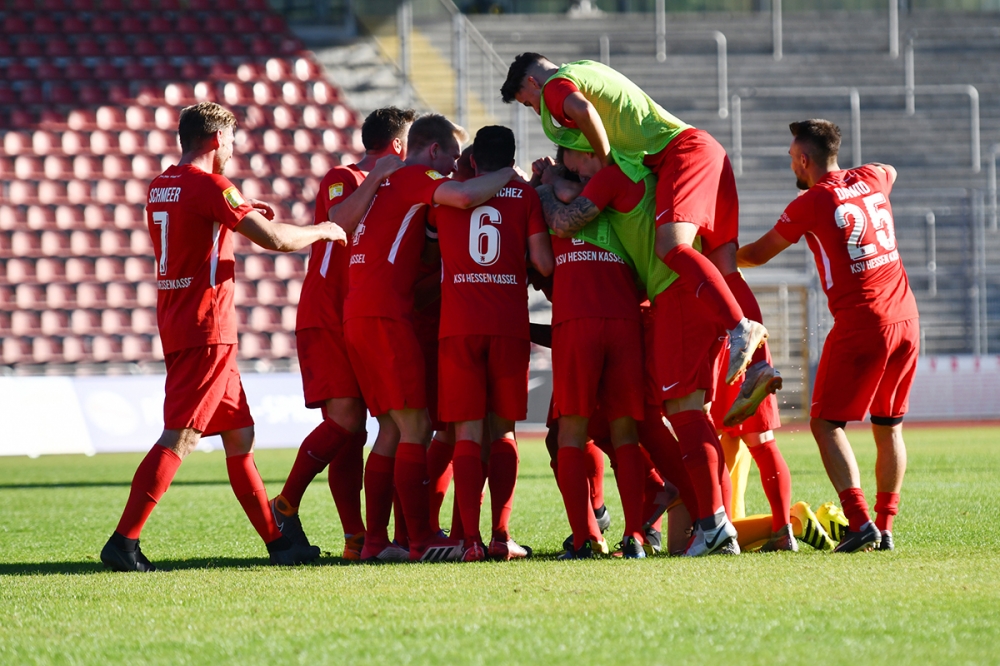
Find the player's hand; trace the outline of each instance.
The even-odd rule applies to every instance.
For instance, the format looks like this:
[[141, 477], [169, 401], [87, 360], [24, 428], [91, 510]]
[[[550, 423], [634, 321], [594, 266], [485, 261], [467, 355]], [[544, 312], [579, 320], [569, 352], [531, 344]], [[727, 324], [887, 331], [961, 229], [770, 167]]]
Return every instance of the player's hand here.
[[337, 224], [330, 222], [319, 223], [316, 227], [322, 234], [322, 240], [335, 242], [342, 246], [347, 246], [347, 235], [343, 228]]
[[273, 220], [275, 216], [275, 213], [272, 207], [266, 202], [251, 198], [247, 199], [247, 203], [251, 205], [254, 209], [262, 215], [268, 220]]
[[551, 157], [547, 156], [542, 158], [536, 159], [532, 164], [532, 179], [539, 178], [539, 183], [543, 173], [550, 167], [555, 166], [555, 160]]
[[554, 185], [562, 179], [562, 175], [559, 168], [554, 163], [544, 170], [541, 175], [541, 181], [543, 184]]
[[524, 182], [526, 184], [530, 184], [531, 177], [518, 166], [516, 164], [513, 168], [516, 174], [517, 178]]
[[405, 164], [397, 155], [386, 155], [378, 160], [368, 177], [374, 177], [380, 180], [387, 178], [396, 171], [405, 166]]

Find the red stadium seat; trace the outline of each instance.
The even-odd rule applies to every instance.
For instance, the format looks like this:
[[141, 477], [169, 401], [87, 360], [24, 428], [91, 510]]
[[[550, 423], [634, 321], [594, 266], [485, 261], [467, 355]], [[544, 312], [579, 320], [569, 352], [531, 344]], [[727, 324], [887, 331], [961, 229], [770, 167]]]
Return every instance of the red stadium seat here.
[[276, 277], [281, 280], [286, 280], [296, 278], [300, 279], [304, 277], [305, 273], [304, 261], [302, 256], [295, 254], [280, 254], [275, 257], [274, 268], [274, 272]]
[[245, 129], [241, 129], [236, 131], [235, 141], [235, 145], [238, 151], [245, 154], [252, 154], [257, 152], [258, 143], [257, 138], [254, 133]]
[[11, 316], [10, 333], [16, 336], [30, 336], [40, 334], [40, 317], [38, 313], [32, 311], [20, 310], [15, 310]]
[[146, 22], [142, 20], [139, 16], [132, 14], [125, 14], [120, 18], [118, 29], [119, 33], [123, 35], [129, 35], [142, 34], [146, 32]]
[[91, 37], [81, 37], [76, 39], [75, 44], [75, 52], [78, 57], [99, 57], [103, 55], [103, 50], [96, 40]]
[[32, 37], [22, 37], [18, 42], [15, 51], [16, 55], [22, 58], [39, 58], [43, 56], [43, 49], [39, 41]]
[[9, 131], [4, 135], [4, 153], [9, 156], [19, 155], [23, 153], [31, 153], [31, 139], [29, 134], [25, 132]]
[[45, 41], [45, 55], [50, 58], [68, 58], [73, 56], [73, 50], [68, 42], [62, 39], [54, 39], [50, 38]]
[[75, 178], [82, 180], [90, 180], [98, 177], [103, 173], [103, 169], [100, 158], [93, 157], [85, 155], [77, 155], [73, 160], [73, 174]]
[[[33, 205], [28, 207], [26, 214], [26, 223], [29, 228], [38, 231], [42, 231], [48, 229], [53, 229], [55, 225], [54, 207], [47, 205]], [[44, 252], [44, 236], [42, 239], [42, 247]]]
[[284, 129], [291, 129], [299, 125], [299, 120], [296, 113], [291, 107], [284, 105], [279, 105], [274, 108], [273, 116], [275, 128]]
[[55, 105], [68, 106], [77, 103], [78, 98], [72, 87], [66, 84], [56, 83], [52, 83], [49, 87], [47, 97], [50, 103]]
[[291, 78], [291, 69], [288, 62], [280, 58], [269, 58], [265, 64], [265, 72], [268, 79], [275, 82], [283, 82]]
[[95, 362], [109, 362], [117, 360], [121, 357], [121, 343], [117, 338], [101, 335], [94, 337], [92, 341], [92, 356]]
[[102, 254], [111, 256], [129, 254], [131, 245], [129, 232], [118, 230], [106, 229], [100, 232], [100, 250]]
[[39, 182], [38, 198], [39, 202], [45, 205], [54, 205], [60, 203], [66, 202], [67, 198], [66, 183], [49, 180], [44, 180]]
[[311, 99], [318, 104], [327, 104], [334, 103], [338, 97], [336, 92], [328, 82], [324, 81], [314, 81], [307, 86], [307, 90]]
[[104, 54], [117, 58], [123, 58], [132, 56], [132, 50], [128, 42], [123, 36], [116, 34], [107, 38], [104, 45]]
[[131, 170], [133, 176], [141, 180], [150, 180], [160, 173], [159, 164], [154, 158], [146, 155], [137, 155], [132, 159]]
[[318, 152], [313, 154], [310, 160], [310, 171], [315, 177], [320, 178], [324, 177], [334, 165], [334, 162], [324, 153]]
[[180, 152], [175, 133], [158, 130], [152, 130], [147, 134], [146, 141], [146, 149], [150, 154], [164, 156], [162, 155], [177, 154]]
[[65, 277], [67, 282], [75, 284], [80, 282], [93, 281], [95, 278], [94, 261], [90, 259], [78, 257], [71, 257], [66, 260], [65, 269]]
[[72, 311], [70, 318], [70, 330], [76, 335], [91, 335], [100, 333], [101, 329], [101, 317], [100, 312], [96, 310], [78, 309]]
[[17, 205], [28, 205], [37, 202], [37, 196], [38, 190], [37, 183], [32, 181], [23, 181], [15, 180], [8, 185], [8, 202]]
[[99, 130], [110, 131], [116, 131], [125, 128], [125, 119], [123, 111], [119, 108], [114, 106], [103, 106], [97, 109], [95, 116], [95, 123]]
[[43, 232], [40, 237], [40, 251], [47, 256], [56, 257], [65, 257], [71, 253], [71, 238], [64, 230], [48, 230]]
[[306, 90], [304, 84], [292, 81], [287, 81], [281, 85], [281, 93], [283, 101], [287, 104], [292, 105], [301, 105], [306, 99]]
[[154, 121], [155, 125], [159, 130], [168, 131], [176, 131], [178, 122], [178, 112], [174, 108], [166, 106], [161, 106], [156, 108], [154, 115]]
[[153, 262], [145, 257], [129, 257], [125, 259], [124, 268], [124, 276], [127, 281], [133, 282], [151, 281], [155, 279], [154, 268]]
[[244, 116], [242, 123], [248, 130], [255, 130], [272, 126], [271, 119], [266, 111], [261, 106], [253, 105], [245, 107]]
[[122, 72], [123, 78], [132, 82], [146, 80], [152, 78], [150, 71], [143, 63], [137, 60], [129, 60], [123, 65]]
[[269, 280], [265, 279], [257, 282], [257, 303], [264, 305], [282, 305], [286, 292], [285, 284], [275, 280]]
[[249, 50], [252, 55], [258, 57], [265, 57], [274, 55], [276, 51], [275, 45], [269, 38], [262, 35], [250, 36], [250, 45]]
[[198, 57], [211, 57], [216, 55], [219, 51], [213, 39], [209, 36], [202, 35], [198, 35], [193, 38], [191, 46], [191, 54]]
[[143, 229], [141, 230], [133, 230], [130, 235], [130, 246], [133, 255], [153, 255], [153, 247], [147, 230]]
[[97, 105], [107, 103], [109, 97], [100, 85], [83, 83], [78, 87], [78, 94], [80, 102], [87, 105]]
[[194, 92], [191, 86], [185, 83], [169, 83], [164, 89], [163, 98], [169, 106], [185, 106], [195, 102]]
[[104, 228], [110, 223], [108, 211], [106, 206], [94, 203], [90, 203], [84, 207], [84, 225], [89, 229], [99, 230]]
[[[192, 14], [181, 14], [177, 19], [175, 26], [176, 32], [183, 33], [198, 33], [203, 31], [204, 22], [196, 16]], [[189, 8], [196, 11], [198, 8], [193, 6], [189, 2]], [[206, 8], [206, 11], [211, 10], [211, 8]]]
[[69, 317], [66, 311], [52, 310], [46, 310], [41, 313], [40, 322], [40, 327], [42, 334], [48, 336], [65, 335], [69, 330]]
[[103, 308], [106, 302], [104, 285], [92, 283], [82, 283], [77, 285], [76, 292], [76, 300], [78, 307], [92, 309]]
[[158, 60], [152, 67], [149, 78], [153, 78], [162, 82], [168, 82], [175, 81], [181, 77], [176, 67], [168, 61], [164, 60]]
[[253, 281], [273, 277], [274, 271], [272, 257], [265, 255], [248, 255], [243, 262], [243, 276], [237, 275], [237, 279], [244, 278]]
[[90, 20], [90, 27], [89, 32], [93, 34], [113, 34], [117, 32], [118, 28], [112, 16], [100, 12], [93, 14]]
[[32, 362], [41, 364], [52, 362], [62, 355], [60, 342], [54, 338], [42, 337], [41, 336], [32, 338]]
[[112, 81], [120, 79], [122, 75], [122, 71], [111, 62], [102, 60], [102, 61], [95, 65], [93, 69], [93, 78], [103, 81]]
[[125, 184], [125, 201], [128, 203], [142, 205], [146, 203], [147, 195], [147, 183], [131, 177]]
[[322, 137], [322, 141], [323, 149], [328, 153], [337, 153], [346, 149], [342, 136], [338, 130], [332, 129], [323, 130]]
[[[69, 230], [81, 227], [83, 224], [83, 219], [82, 208], [77, 205], [61, 205], [56, 207], [55, 216], [56, 226], [60, 229]], [[68, 187], [76, 181], [71, 181]], [[72, 203], [72, 196], [69, 201]]]
[[242, 183], [240, 188], [245, 198], [262, 199], [269, 193], [268, 188], [264, 188], [262, 181], [255, 178], [245, 178]]
[[120, 335], [130, 331], [131, 317], [127, 310], [106, 309], [101, 312], [101, 328], [103, 333], [109, 335]]
[[45, 305], [44, 291], [41, 286], [30, 284], [20, 284], [15, 287], [15, 303], [18, 308], [22, 310], [39, 310], [44, 309]]
[[135, 333], [144, 334], [154, 334], [157, 330], [157, 323], [155, 310], [147, 308], [136, 308], [131, 311], [131, 328]]
[[54, 35], [60, 32], [60, 27], [52, 17], [44, 13], [38, 13], [35, 17], [32, 27], [33, 34], [49, 36]]
[[[95, 277], [98, 282], [110, 282], [124, 279], [124, 260], [116, 257], [103, 256], [97, 258], [95, 262]], [[108, 254], [115, 254], [113, 252]]]
[[32, 135], [32, 150], [37, 155], [46, 155], [61, 148], [61, 140], [55, 133], [45, 130], [36, 130]]
[[8, 365], [23, 362], [32, 358], [31, 340], [27, 338], [4, 337], [2, 345], [2, 351], [3, 363]]
[[147, 32], [153, 35], [168, 35], [174, 32], [174, 25], [164, 12], [170, 11], [163, 7], [161, 2], [161, 11], [153, 13], [149, 18], [146, 23]]
[[18, 13], [10, 12], [4, 17], [2, 29], [3, 34], [11, 36], [18, 35], [26, 35], [31, 34], [31, 28], [22, 15]]
[[157, 304], [157, 298], [158, 294], [156, 285], [152, 282], [143, 282], [136, 285], [136, 302], [137, 306], [147, 308], [155, 308]]
[[71, 337], [64, 337], [62, 341], [63, 348], [62, 355], [64, 362], [71, 363], [76, 363], [82, 361], [86, 356], [84, 341], [79, 338], [70, 336]]
[[304, 154], [313, 152], [317, 146], [316, 137], [310, 129], [296, 129], [293, 134], [293, 148], [297, 153]]
[[21, 62], [15, 61], [6, 66], [5, 79], [10, 82], [23, 81], [32, 81], [35, 77], [30, 67]]
[[60, 283], [53, 283], [46, 286], [45, 291], [45, 304], [48, 309], [67, 309], [72, 307], [75, 302], [75, 289], [71, 285]]
[[263, 135], [263, 147], [265, 151], [270, 154], [281, 154], [291, 147], [288, 134], [282, 131], [273, 129], [267, 129]]
[[126, 155], [133, 155], [142, 151], [145, 147], [145, 138], [137, 132], [127, 128], [118, 134], [118, 147], [120, 152]]
[[285, 153], [280, 159], [282, 175], [288, 178], [297, 178], [303, 176], [307, 171], [308, 167], [304, 158], [299, 155], [291, 153]]
[[172, 35], [165, 38], [162, 45], [162, 54], [166, 56], [175, 57], [184, 57], [190, 55], [189, 48], [183, 39], [180, 36]]
[[60, 141], [62, 152], [68, 155], [76, 155], [87, 152], [89, 148], [89, 135], [85, 133], [70, 129], [63, 132], [60, 137]]
[[244, 306], [251, 305], [256, 302], [256, 289], [254, 284], [243, 281], [236, 281], [234, 284], [234, 304], [238, 306]]
[[74, 255], [81, 256], [97, 256], [101, 253], [99, 232], [82, 230], [77, 230], [70, 233], [70, 249]]
[[159, 57], [161, 54], [159, 46], [150, 36], [145, 36], [136, 40], [133, 46], [135, 56], [146, 58]]
[[270, 335], [271, 353], [271, 357], [277, 359], [295, 358], [296, 354], [295, 340], [294, 336], [282, 331], [275, 331]]
[[42, 105], [45, 101], [44, 91], [40, 85], [33, 83], [25, 83], [20, 89], [18, 95], [19, 103], [23, 105]]
[[272, 103], [275, 96], [274, 91], [269, 83], [263, 81], [259, 81], [253, 84], [252, 90], [254, 103], [261, 105], [267, 105]]
[[125, 230], [146, 229], [146, 224], [142, 206], [137, 206], [125, 204], [119, 204], [114, 207], [113, 221], [116, 228]]
[[297, 307], [285, 305], [281, 311], [281, 324], [283, 329], [287, 331], [294, 331], [296, 326], [297, 314]]
[[106, 300], [108, 307], [117, 308], [129, 308], [135, 305], [136, 299], [135, 287], [130, 284], [122, 282], [115, 282], [107, 285], [107, 295]]
[[107, 204], [115, 204], [125, 202], [125, 196], [124, 185], [118, 180], [105, 178], [97, 181], [94, 198], [98, 203]]
[[[34, 74], [34, 78], [43, 81], [51, 81], [63, 79], [62, 71], [54, 63], [46, 61], [42, 61], [35, 67]], [[58, 40], [49, 40], [52, 41], [60, 41]]]
[[13, 283], [34, 282], [36, 273], [34, 264], [31, 260], [14, 257], [6, 262], [7, 281]]
[[323, 79], [323, 75], [322, 68], [312, 59], [308, 57], [295, 58], [293, 65], [293, 70], [295, 78], [304, 82]]
[[266, 336], [250, 332], [245, 332], [240, 336], [239, 351], [239, 357], [247, 359], [253, 359], [265, 357], [269, 348], [269, 341]]
[[85, 205], [91, 200], [92, 190], [89, 180], [74, 179], [67, 181], [67, 199], [68, 203], [78, 206]]
[[248, 104], [252, 98], [252, 86], [242, 83], [234, 81], [229, 81], [223, 86], [222, 95], [224, 103], [231, 106], [242, 106]]
[[[204, 81], [200, 81], [194, 85], [193, 90], [194, 97], [197, 102], [208, 101], [216, 101], [216, 90], [214, 85], [212, 82]], [[196, 76], [191, 76], [183, 75], [186, 79], [199, 78]]]
[[22, 154], [15, 158], [14, 163], [14, 174], [16, 178], [24, 180], [36, 179], [43, 175], [42, 162], [39, 158], [33, 155]]
[[253, 61], [240, 62], [236, 70], [236, 78], [243, 82], [252, 83], [263, 78], [263, 67], [259, 64]]
[[[269, 332], [279, 328], [281, 322], [279, 309], [275, 307], [260, 306], [256, 306], [251, 309], [248, 325], [255, 331], [260, 332]], [[27, 332], [20, 334], [26, 334]]]
[[20, 208], [4, 204], [0, 204], [0, 230], [7, 231], [15, 229], [20, 225], [25, 223], [24, 215]]
[[56, 180], [62, 180], [71, 177], [72, 171], [72, 165], [68, 158], [54, 155], [48, 155], [43, 162], [43, 173], [47, 179]]
[[[127, 176], [130, 166], [128, 163], [128, 158], [118, 155], [108, 155], [103, 158], [102, 165], [102, 174], [104, 178], [115, 180], [123, 179]], [[107, 201], [103, 203], [111, 203]]]
[[133, 362], [138, 361], [149, 360], [153, 358], [151, 337], [147, 336], [142, 336], [129, 334], [123, 336], [121, 344], [121, 355], [123, 360]]

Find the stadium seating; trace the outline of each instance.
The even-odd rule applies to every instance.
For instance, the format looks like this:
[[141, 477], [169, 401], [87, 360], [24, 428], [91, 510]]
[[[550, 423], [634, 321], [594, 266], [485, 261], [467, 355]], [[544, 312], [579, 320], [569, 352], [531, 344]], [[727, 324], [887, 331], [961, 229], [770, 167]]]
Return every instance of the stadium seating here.
[[[319, 66], [263, 0], [187, 0], [79, 0], [72, 2], [0, 2], [0, 142], [0, 338], [0, 363], [28, 373], [35, 364], [68, 364], [67, 371], [94, 363], [154, 363], [163, 358], [155, 321], [156, 290], [152, 250], [143, 210], [149, 180], [180, 157], [175, 128], [181, 107], [204, 100], [218, 101], [233, 110], [239, 120], [238, 151], [226, 173], [250, 197], [268, 200], [282, 220], [308, 224], [319, 180], [333, 164], [354, 162], [361, 149], [357, 115], [345, 106]], [[305, 270], [305, 254], [275, 257], [241, 239], [236, 243], [239, 317], [244, 326], [242, 358], [294, 363], [294, 311]]]

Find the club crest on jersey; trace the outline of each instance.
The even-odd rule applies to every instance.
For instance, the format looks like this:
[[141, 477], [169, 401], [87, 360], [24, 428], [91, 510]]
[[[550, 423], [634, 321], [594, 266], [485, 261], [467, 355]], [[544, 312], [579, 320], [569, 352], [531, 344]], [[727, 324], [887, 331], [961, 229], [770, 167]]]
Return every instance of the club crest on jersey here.
[[232, 208], [236, 209], [243, 205], [245, 202], [243, 198], [236, 187], [231, 187], [224, 190], [223, 195]]
[[425, 172], [429, 177], [435, 180], [446, 178], [437, 171], [432, 169]]
[[337, 183], [329, 186], [328, 195], [331, 200], [339, 197], [343, 195], [344, 188], [343, 187], [343, 183]]

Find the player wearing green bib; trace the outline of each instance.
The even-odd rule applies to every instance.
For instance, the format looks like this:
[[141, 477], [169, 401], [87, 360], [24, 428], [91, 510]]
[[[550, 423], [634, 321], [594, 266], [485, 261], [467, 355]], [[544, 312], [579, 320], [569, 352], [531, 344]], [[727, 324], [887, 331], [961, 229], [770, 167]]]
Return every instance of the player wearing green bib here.
[[591, 60], [558, 66], [537, 53], [523, 53], [514, 60], [501, 91], [504, 102], [516, 101], [533, 108], [539, 114], [548, 137], [563, 147], [593, 151], [603, 164], [615, 163], [635, 182], [651, 171], [657, 176], [655, 253], [679, 278], [677, 288], [665, 290], [655, 305], [656, 348], [670, 353], [656, 353], [656, 369], [665, 411], [677, 434], [698, 502], [695, 536], [688, 555], [738, 551], [735, 531], [727, 515], [724, 494], [728, 486], [728, 473], [715, 430], [703, 408], [713, 399], [715, 380], [727, 353], [721, 340], [730, 339], [726, 382], [734, 382], [751, 361], [752, 354], [768, 333], [761, 324], [747, 320], [716, 265], [692, 246], [697, 236], [711, 234], [717, 225], [738, 224], [738, 200], [732, 168], [723, 148], [706, 132], [690, 127], [664, 110], [623, 74]]

